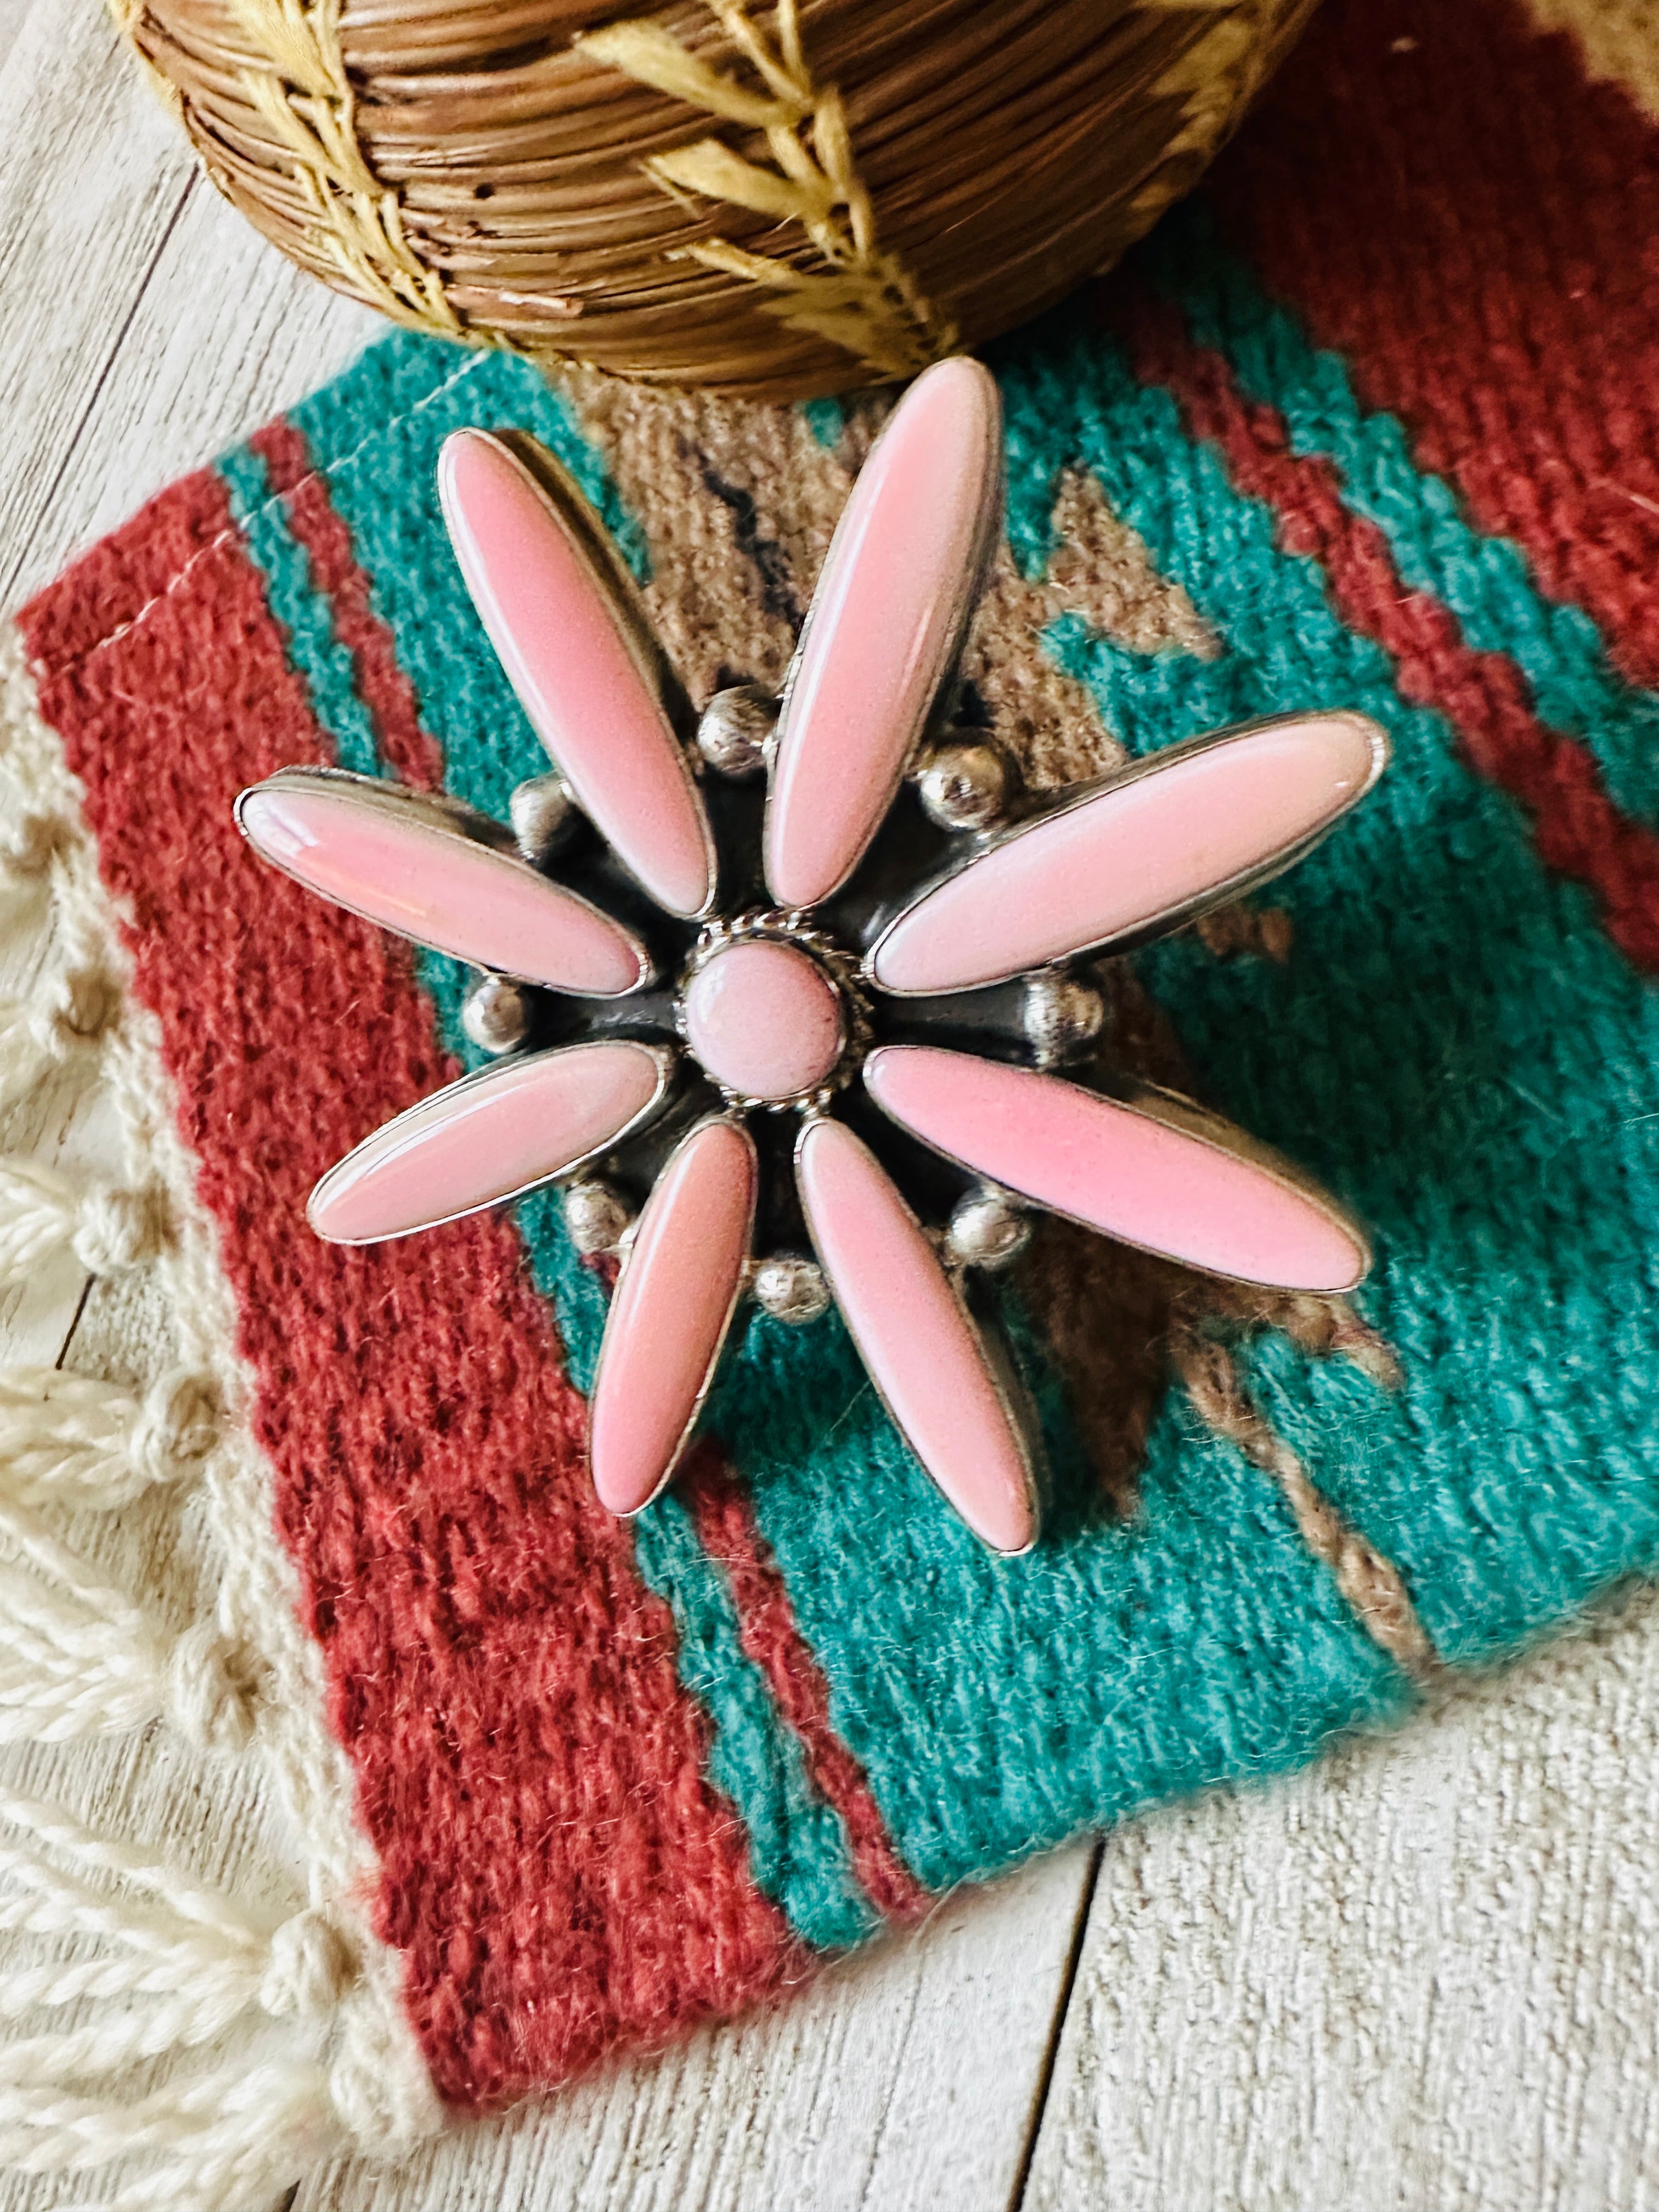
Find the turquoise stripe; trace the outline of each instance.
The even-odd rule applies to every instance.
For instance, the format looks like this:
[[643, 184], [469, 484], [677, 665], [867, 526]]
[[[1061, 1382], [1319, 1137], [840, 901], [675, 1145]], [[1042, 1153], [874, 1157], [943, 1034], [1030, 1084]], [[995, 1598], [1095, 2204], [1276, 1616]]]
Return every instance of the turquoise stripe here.
[[249, 552], [264, 576], [270, 610], [285, 634], [290, 665], [308, 687], [316, 719], [333, 741], [339, 766], [366, 775], [380, 772], [378, 745], [372, 717], [357, 694], [351, 656], [337, 635], [330, 602], [312, 588], [310, 556], [290, 528], [286, 505], [272, 492], [265, 461], [254, 449], [244, 446], [222, 457], [217, 465]]
[[1271, 895], [1296, 921], [1291, 963], [1215, 963], [1188, 937], [1154, 949], [1142, 966], [1200, 1073], [1206, 1096], [1327, 1177], [1375, 1226], [1379, 1264], [1359, 1303], [1403, 1358], [1405, 1387], [1380, 1395], [1340, 1363], [1307, 1361], [1281, 1338], [1261, 1338], [1246, 1358], [1274, 1421], [1338, 1504], [1404, 1569], [1425, 1622], [1448, 1657], [1479, 1661], [1528, 1638], [1618, 1577], [1659, 1563], [1658, 1343], [1644, 1322], [1659, 1288], [1650, 1225], [1659, 1215], [1659, 995], [1633, 974], [1597, 926], [1589, 894], [1545, 869], [1516, 808], [1465, 769], [1443, 718], [1400, 699], [1386, 654], [1340, 623], [1316, 562], [1280, 551], [1271, 512], [1233, 490], [1218, 455], [1185, 439], [1170, 395], [1138, 386], [1118, 349], [1079, 337], [1030, 352], [1005, 394], [1026, 454], [1013, 493], [1028, 537], [1048, 509], [1056, 452], [1091, 467], [1118, 517], [1140, 532], [1159, 571], [1184, 587], [1228, 648], [1208, 665], [1123, 653], [1071, 625], [1054, 641], [1136, 750], [1309, 699], [1359, 705], [1390, 730], [1395, 764], [1377, 795]]
[[1347, 503], [1382, 532], [1407, 586], [1437, 597], [1456, 615], [1468, 642], [1478, 651], [1508, 655], [1522, 667], [1542, 721], [1584, 742], [1601, 765], [1609, 793], [1624, 812], [1659, 826], [1659, 696], [1626, 683], [1611, 664], [1595, 623], [1580, 607], [1550, 601], [1537, 589], [1525, 551], [1509, 539], [1483, 536], [1466, 521], [1459, 493], [1442, 478], [1414, 466], [1406, 429], [1393, 415], [1363, 409], [1340, 356], [1312, 347], [1294, 315], [1267, 297], [1248, 264], [1216, 244], [1212, 216], [1199, 204], [1189, 204], [1159, 228], [1141, 257], [1152, 282], [1180, 302], [1194, 340], [1226, 356], [1245, 392], [1281, 411], [1296, 454], [1329, 456], [1341, 470]]
[[[330, 477], [330, 489], [422, 701], [422, 719], [444, 744], [447, 788], [501, 817], [514, 785], [547, 763], [477, 625], [443, 534], [434, 492], [436, 449], [451, 429], [466, 424], [531, 428], [572, 469], [641, 574], [644, 541], [566, 408], [533, 369], [505, 356], [458, 356], [430, 342], [410, 338], [377, 347], [349, 376], [293, 414]], [[842, 1948], [872, 1933], [878, 1920], [858, 1885], [841, 1819], [815, 1792], [798, 1738], [779, 1721], [764, 1675], [741, 1650], [738, 1620], [726, 1576], [702, 1552], [686, 1508], [670, 1496], [635, 1524], [635, 1555], [646, 1583], [671, 1606], [678, 1626], [679, 1679], [713, 1720], [709, 1778], [738, 1808], [749, 1835], [755, 1880], [805, 1941], [820, 1948]], [[342, 765], [380, 773], [372, 725], [356, 692], [351, 659], [337, 640], [327, 600], [312, 590], [308, 557], [273, 500], [261, 458], [245, 447], [220, 463], [244, 532], [319, 718], [334, 736]], [[556, 1196], [542, 1191], [516, 1210], [536, 1288], [555, 1304], [576, 1387], [590, 1389], [607, 1304], [600, 1281], [569, 1244]], [[449, 1049], [470, 1068], [483, 1060], [459, 1020], [471, 971], [447, 957], [422, 951], [417, 964]]]
[[[1642, 1324], [1659, 1289], [1645, 1226], [1659, 1215], [1656, 1004], [1599, 931], [1588, 895], [1543, 870], [1517, 808], [1466, 770], [1444, 719], [1400, 699], [1387, 656], [1336, 617], [1318, 566], [1279, 550], [1273, 516], [1235, 491], [1218, 456], [1187, 441], [1169, 395], [1140, 387], [1118, 350], [1064, 315], [998, 350], [1007, 415], [1011, 531], [1023, 566], [1041, 574], [1060, 471], [1082, 465], [1224, 642], [1214, 662], [1123, 652], [1067, 620], [1048, 640], [1135, 750], [1307, 701], [1349, 701], [1389, 727], [1397, 766], [1373, 801], [1271, 894], [1294, 919], [1290, 961], [1216, 963], [1189, 939], [1153, 951], [1142, 965], [1208, 1097], [1328, 1177], [1373, 1223], [1380, 1259], [1364, 1309], [1401, 1354], [1406, 1382], [1389, 1395], [1269, 1335], [1241, 1348], [1255, 1389], [1321, 1485], [1403, 1571], [1425, 1624], [1449, 1657], [1475, 1661], [1510, 1648], [1618, 1576], [1659, 1563], [1658, 1349]], [[897, 1847], [924, 1883], [939, 1888], [1169, 1793], [1307, 1759], [1338, 1729], [1397, 1717], [1412, 1695], [1302, 1543], [1278, 1490], [1169, 1395], [1154, 1412], [1136, 1514], [1105, 1519], [1051, 1383], [1040, 1384], [1056, 1488], [1050, 1536], [1027, 1560], [992, 1560], [940, 1505], [893, 1434], [834, 1318], [793, 1333], [755, 1315], [717, 1399], [717, 1417], [830, 1685], [832, 1720], [863, 1765]], [[457, 420], [520, 422], [590, 472], [596, 465], [558, 402], [524, 365], [396, 338], [300, 413], [318, 449], [336, 453], [334, 493], [461, 790], [494, 810], [541, 759], [478, 632], [445, 546], [430, 484], [438, 441]], [[789, 1909], [830, 1925], [844, 1897], [805, 1823], [799, 1764], [737, 1660], [721, 1590], [671, 1498], [640, 1524], [641, 1563], [681, 1618], [685, 1676], [714, 1711], [728, 1781]], [[589, 1378], [604, 1301], [542, 1199], [520, 1210], [536, 1280], [557, 1303], [579, 1381]], [[433, 977], [452, 1024], [459, 979]]]
[[817, 1795], [807, 1772], [801, 1745], [793, 1733], [779, 1726], [766, 1679], [740, 1649], [738, 1620], [727, 1579], [701, 1548], [689, 1510], [672, 1491], [635, 1523], [637, 1558], [647, 1581], [671, 1602], [678, 1632], [680, 1680], [717, 1722], [708, 1761], [709, 1778], [743, 1812], [756, 1879], [763, 1892], [782, 1908], [797, 1934], [821, 1949], [849, 1947], [873, 1933], [880, 1923], [857, 1883], [840, 1817]]
[[720, 1396], [718, 1425], [750, 1477], [760, 1523], [782, 1567], [800, 1626], [829, 1679], [833, 1724], [862, 1762], [891, 1835], [920, 1881], [936, 1891], [983, 1875], [1172, 1794], [1304, 1763], [1346, 1727], [1398, 1718], [1413, 1701], [1410, 1686], [1367, 1637], [1302, 1540], [1278, 1490], [1232, 1449], [1203, 1431], [1178, 1394], [1167, 1395], [1153, 1424], [1133, 1516], [1108, 1520], [1053, 1382], [1038, 1382], [1054, 1497], [1043, 1542], [1024, 1559], [995, 1559], [942, 1504], [883, 1414], [839, 1323], [830, 1318], [805, 1331], [807, 1358], [758, 1316]]

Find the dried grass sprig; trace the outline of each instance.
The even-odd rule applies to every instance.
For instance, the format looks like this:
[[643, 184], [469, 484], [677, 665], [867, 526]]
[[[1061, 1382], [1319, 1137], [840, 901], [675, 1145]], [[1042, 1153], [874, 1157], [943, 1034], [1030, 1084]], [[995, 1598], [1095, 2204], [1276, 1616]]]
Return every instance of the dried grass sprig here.
[[900, 257], [878, 247], [871, 198], [857, 173], [840, 93], [816, 84], [805, 60], [795, 0], [778, 0], [775, 45], [735, 0], [707, 0], [712, 12], [767, 88], [757, 94], [693, 56], [660, 22], [618, 22], [583, 35], [576, 44], [622, 73], [731, 124], [763, 131], [775, 167], [763, 168], [713, 137], [646, 159], [641, 167], [667, 191], [695, 195], [799, 224], [825, 266], [814, 270], [713, 238], [676, 249], [674, 256], [725, 271], [774, 294], [763, 306], [787, 325], [826, 338], [866, 366], [893, 377], [909, 375], [957, 348], [957, 326], [936, 310]]
[[251, 104], [291, 157], [294, 179], [314, 219], [308, 242], [318, 262], [337, 271], [350, 289], [397, 322], [453, 337], [465, 334], [439, 275], [414, 252], [404, 233], [397, 195], [377, 179], [363, 156], [355, 128], [355, 94], [339, 45], [340, 0], [231, 0], [232, 13], [269, 64], [244, 65], [239, 74]]

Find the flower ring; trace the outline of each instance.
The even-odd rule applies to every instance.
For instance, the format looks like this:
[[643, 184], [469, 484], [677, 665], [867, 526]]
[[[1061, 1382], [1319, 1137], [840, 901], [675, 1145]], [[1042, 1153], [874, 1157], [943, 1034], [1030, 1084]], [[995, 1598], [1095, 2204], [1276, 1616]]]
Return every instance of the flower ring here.
[[438, 474], [448, 530], [474, 604], [555, 769], [514, 792], [512, 831], [453, 800], [333, 770], [289, 769], [241, 794], [237, 819], [258, 853], [339, 905], [483, 970], [464, 1015], [473, 1041], [503, 1056], [399, 1115], [320, 1180], [308, 1209], [319, 1236], [353, 1244], [410, 1233], [558, 1181], [579, 1248], [623, 1252], [592, 1398], [591, 1466], [599, 1498], [617, 1514], [636, 1513], [667, 1483], [691, 1435], [744, 1292], [782, 1320], [811, 1320], [834, 1296], [881, 1398], [939, 1490], [988, 1546], [1018, 1554], [1038, 1536], [1036, 1426], [976, 1274], [1012, 1256], [1034, 1206], [1197, 1268], [1267, 1285], [1328, 1292], [1352, 1287], [1370, 1263], [1364, 1234], [1334, 1202], [1280, 1158], [1185, 1098], [1125, 1080], [1101, 1060], [1102, 998], [1087, 964], [1170, 930], [1290, 866], [1373, 786], [1387, 759], [1382, 733], [1357, 713], [1322, 711], [1239, 727], [1181, 744], [1048, 801], [1027, 795], [993, 732], [952, 725], [956, 665], [1001, 520], [1001, 432], [996, 385], [979, 364], [957, 357], [918, 378], [880, 435], [838, 525], [780, 703], [751, 685], [722, 692], [695, 719], [649, 632], [633, 582], [576, 487], [533, 441], [462, 430], [447, 441]]

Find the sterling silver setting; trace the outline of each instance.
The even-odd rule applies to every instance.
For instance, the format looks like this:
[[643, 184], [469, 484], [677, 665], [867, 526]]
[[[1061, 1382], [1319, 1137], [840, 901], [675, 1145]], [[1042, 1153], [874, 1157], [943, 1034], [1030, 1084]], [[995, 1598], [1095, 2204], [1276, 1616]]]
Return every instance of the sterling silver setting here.
[[823, 1111], [856, 1074], [872, 1039], [871, 1007], [859, 963], [831, 934], [813, 927], [805, 914], [758, 908], [723, 921], [718, 919], [704, 924], [681, 973], [674, 1012], [675, 1028], [682, 1041], [687, 1040], [686, 994], [696, 977], [720, 953], [740, 943], [773, 941], [810, 956], [835, 991], [841, 1020], [841, 1042], [836, 1061], [825, 1079], [775, 1097], [732, 1089], [711, 1071], [705, 1072], [728, 1105], [744, 1112]]
[[[648, 1312], [627, 1339], [608, 1327], [593, 1397], [594, 1482], [612, 1511], [639, 1511], [671, 1478], [709, 1393], [733, 1315], [744, 1297], [771, 1322], [805, 1329], [838, 1306], [880, 1397], [933, 1481], [991, 1549], [1013, 1556], [1037, 1541], [1044, 1473], [1034, 1416], [988, 1279], [1017, 1261], [1040, 1211], [1208, 1272], [1291, 1288], [1347, 1289], [1370, 1261], [1362, 1231], [1311, 1178], [1206, 1109], [1131, 1079], [1112, 1057], [1105, 964], [1251, 890], [1303, 860], [1374, 785], [1388, 761], [1383, 733], [1343, 709], [1284, 715], [1176, 743], [1056, 796], [1031, 793], [1007, 747], [959, 695], [955, 668], [994, 547], [1000, 474], [994, 391], [984, 372], [959, 361], [926, 372], [891, 418], [838, 530], [781, 699], [756, 682], [729, 685], [695, 713], [649, 630], [637, 588], [580, 493], [553, 459], [519, 434], [456, 433], [480, 482], [533, 502], [580, 611], [568, 650], [611, 655], [605, 680], [657, 718], [663, 752], [617, 768], [584, 732], [579, 758], [554, 744], [567, 669], [537, 641], [543, 606], [504, 614], [518, 580], [451, 524], [471, 589], [553, 763], [513, 790], [509, 829], [456, 800], [327, 770], [287, 769], [238, 799], [237, 821], [262, 854], [337, 904], [475, 966], [459, 1024], [491, 1062], [376, 1131], [318, 1182], [310, 1209], [319, 1234], [359, 1244], [437, 1225], [555, 1183], [575, 1251], [620, 1279], [611, 1311]], [[816, 857], [814, 805], [838, 824], [854, 771], [820, 748], [816, 781], [799, 769], [826, 675], [850, 664], [834, 593], [917, 508], [914, 489], [883, 506], [882, 454], [922, 416], [923, 397], [973, 415], [956, 564], [927, 577], [928, 689], [893, 708], [890, 744], [852, 793], [867, 817]], [[813, 1068], [810, 1081], [740, 1088], [693, 1045], [696, 987], [736, 950], [784, 946], [793, 962], [745, 957], [749, 968], [811, 974], [810, 1007], [832, 1003], [840, 1030], [827, 1058], [793, 1051], [798, 1023], [772, 1067]], [[1334, 797], [1265, 802], [1255, 847], [1211, 866], [1204, 839], [1181, 841], [1189, 772], [1330, 741]], [[749, 1164], [740, 1252], [704, 1285], [663, 1226], [692, 1158]], [[625, 768], [694, 817], [704, 864], [690, 892], [647, 893], [647, 822], [616, 811]], [[447, 849], [499, 925], [501, 951], [433, 898], [411, 921], [423, 858]], [[988, 1434], [951, 1435], [908, 1335], [907, 1302]], [[571, 1106], [538, 1164], [533, 1102], [586, 1054], [611, 1090]], [[690, 1380], [650, 1437], [633, 1414], [657, 1387], [648, 1331], [656, 1329]], [[1254, 1244], [1227, 1212], [1239, 1190], [1269, 1218], [1279, 1202], [1312, 1259], [1275, 1257], [1271, 1218]], [[1042, 895], [1004, 913], [986, 890], [1010, 855]], [[1144, 866], [1157, 894], [1103, 922], [1097, 886], [1133, 885]], [[567, 923], [599, 983], [574, 982], [553, 956]], [[1213, 1224], [1190, 1221], [1182, 1174], [1218, 1192]], [[316, 815], [321, 830], [277, 833], [284, 806]], [[507, 1131], [467, 1154], [450, 1139], [461, 1129]], [[855, 749], [869, 732], [851, 712], [832, 726]], [[963, 488], [940, 461], [932, 487], [941, 502]], [[785, 896], [804, 854], [820, 873]], [[866, 1237], [842, 1233], [862, 1206]], [[433, 1161], [428, 1190], [409, 1164]]]

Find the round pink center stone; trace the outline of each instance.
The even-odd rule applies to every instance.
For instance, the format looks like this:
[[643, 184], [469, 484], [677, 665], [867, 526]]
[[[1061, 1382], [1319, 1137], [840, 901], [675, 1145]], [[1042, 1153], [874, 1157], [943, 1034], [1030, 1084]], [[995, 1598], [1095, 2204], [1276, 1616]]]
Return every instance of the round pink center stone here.
[[684, 994], [684, 1030], [691, 1049], [710, 1076], [728, 1090], [752, 1098], [782, 1099], [817, 1088], [830, 1074], [841, 1054], [843, 1040], [842, 1010], [836, 988], [823, 968], [808, 954], [773, 939], [740, 940], [714, 955], [700, 967]]

